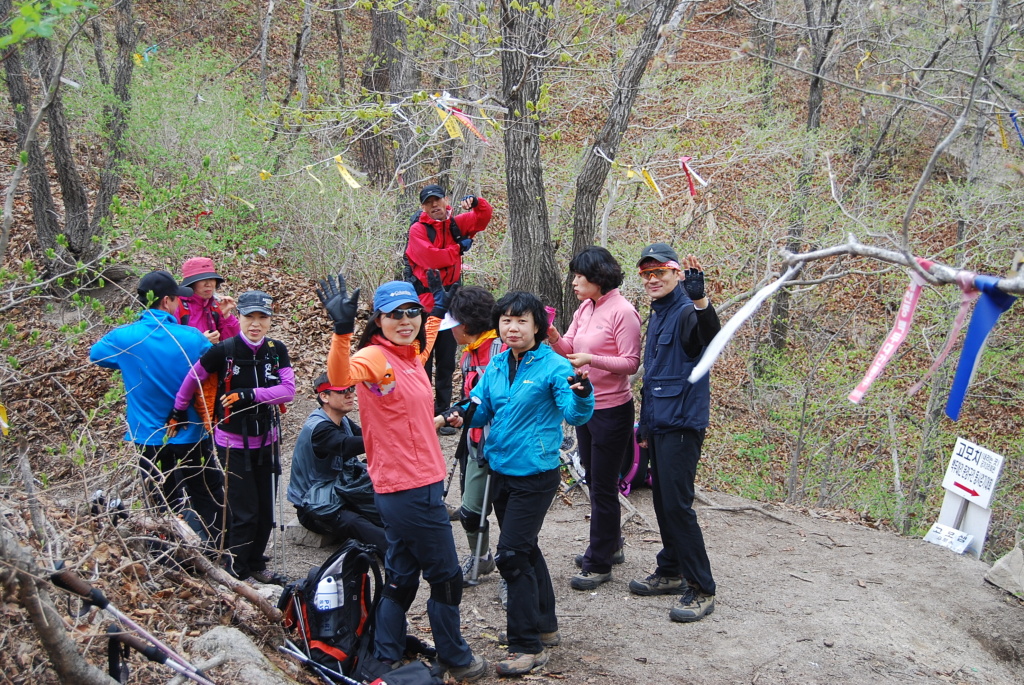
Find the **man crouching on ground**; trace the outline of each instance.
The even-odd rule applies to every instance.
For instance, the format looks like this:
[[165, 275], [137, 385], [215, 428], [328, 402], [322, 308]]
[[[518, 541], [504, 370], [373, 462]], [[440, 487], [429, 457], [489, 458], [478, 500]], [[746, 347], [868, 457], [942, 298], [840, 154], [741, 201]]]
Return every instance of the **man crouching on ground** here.
[[325, 372], [314, 383], [319, 408], [311, 413], [298, 436], [293, 454], [287, 499], [295, 506], [300, 524], [315, 534], [351, 538], [377, 547], [382, 558], [388, 546], [379, 514], [374, 503], [374, 491], [365, 463], [358, 458], [365, 450], [361, 428], [346, 416], [355, 409], [355, 386], [341, 387], [332, 386]]

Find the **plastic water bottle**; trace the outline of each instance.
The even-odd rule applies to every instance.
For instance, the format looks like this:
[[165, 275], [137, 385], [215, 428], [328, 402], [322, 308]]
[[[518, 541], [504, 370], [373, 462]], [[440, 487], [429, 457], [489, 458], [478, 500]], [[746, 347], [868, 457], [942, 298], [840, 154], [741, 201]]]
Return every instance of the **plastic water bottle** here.
[[318, 611], [323, 613], [320, 617], [320, 631], [322, 636], [334, 636], [336, 631], [337, 613], [333, 610], [339, 608], [339, 598], [336, 580], [333, 576], [327, 576], [319, 582], [315, 596], [315, 605]]

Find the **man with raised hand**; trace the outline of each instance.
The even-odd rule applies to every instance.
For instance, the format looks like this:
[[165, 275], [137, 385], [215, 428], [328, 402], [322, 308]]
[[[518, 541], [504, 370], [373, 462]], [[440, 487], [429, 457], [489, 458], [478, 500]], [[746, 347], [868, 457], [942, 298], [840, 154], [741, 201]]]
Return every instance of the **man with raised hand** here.
[[170, 272], [160, 270], [148, 273], [139, 281], [137, 295], [145, 308], [135, 322], [112, 330], [93, 345], [90, 351], [90, 361], [102, 367], [120, 370], [125, 388], [127, 408], [125, 441], [134, 443], [140, 454], [140, 464], [147, 492], [156, 505], [180, 506], [185, 492], [189, 495], [193, 508], [202, 520], [210, 538], [216, 542], [222, 529], [223, 475], [215, 465], [204, 427], [194, 408], [189, 405], [186, 422], [169, 419], [174, 409], [175, 393], [192, 366], [211, 345], [200, 330], [179, 324], [175, 316], [181, 298], [193, 295], [191, 288], [179, 286]]
[[714, 611], [716, 588], [699, 523], [693, 507], [696, 470], [709, 420], [710, 386], [707, 374], [692, 385], [687, 378], [720, 328], [720, 321], [705, 292], [704, 274], [697, 258], [689, 254], [681, 263], [675, 251], [663, 242], [645, 247], [638, 262], [640, 278], [652, 302], [643, 359], [644, 372], [639, 430], [640, 447], [648, 447], [653, 473], [653, 501], [663, 546], [657, 557], [657, 568], [647, 579], [630, 581], [630, 592], [640, 595], [681, 595], [679, 604], [669, 611], [671, 620], [679, 622], [696, 622]]
[[[427, 281], [426, 271], [434, 269], [439, 271], [442, 285], [447, 289], [462, 281], [462, 255], [471, 249], [475, 236], [486, 228], [494, 210], [484, 198], [470, 195], [464, 197], [460, 203], [462, 213], [453, 216], [453, 209], [448, 203], [446, 191], [440, 185], [427, 185], [420, 192], [421, 213], [410, 227], [405, 256], [408, 268], [406, 274], [427, 312], [435, 305]], [[431, 356], [426, 365], [427, 376], [433, 378], [435, 391], [435, 414], [439, 414], [451, 407], [452, 393], [452, 379], [455, 368], [457, 344], [450, 330], [438, 332]], [[440, 430], [442, 435], [455, 435], [456, 429], [444, 425]]]

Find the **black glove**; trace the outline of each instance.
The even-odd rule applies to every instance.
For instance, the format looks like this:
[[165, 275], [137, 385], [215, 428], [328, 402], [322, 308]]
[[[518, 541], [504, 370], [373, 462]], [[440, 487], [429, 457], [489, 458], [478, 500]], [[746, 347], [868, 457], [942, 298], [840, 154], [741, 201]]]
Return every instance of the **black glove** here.
[[686, 292], [691, 300], [696, 301], [705, 297], [705, 289], [704, 276], [703, 272], [696, 269], [686, 269], [684, 273], [684, 280], [683, 285]]
[[346, 297], [346, 283], [343, 275], [339, 272], [336, 282], [332, 282], [332, 277], [328, 276], [320, 281], [316, 293], [334, 324], [334, 333], [339, 334], [353, 333], [360, 289], [356, 288], [349, 297]]
[[463, 254], [469, 251], [473, 244], [473, 238], [465, 238], [460, 241], [461, 251]]
[[572, 389], [577, 396], [583, 398], [587, 397], [592, 393], [593, 387], [588, 377], [583, 377], [579, 374], [567, 377], [570, 386], [579, 383], [582, 387], [578, 389]]
[[443, 318], [447, 312], [448, 304], [451, 300], [452, 296], [459, 287], [458, 283], [452, 285], [447, 288], [443, 287], [439, 270], [427, 270], [428, 288], [434, 299], [434, 306], [428, 316], [438, 318]]
[[478, 203], [478, 198], [473, 195], [467, 195], [462, 198], [462, 202], [470, 201], [471, 208], [477, 207]]
[[462, 406], [457, 404], [448, 409], [441, 413], [441, 415], [447, 424], [449, 423], [449, 419], [454, 416], [463, 417], [465, 416], [465, 408]]
[[636, 431], [636, 439], [637, 443], [644, 442], [648, 440], [649, 435], [649, 431], [647, 427], [643, 425], [639, 425]]

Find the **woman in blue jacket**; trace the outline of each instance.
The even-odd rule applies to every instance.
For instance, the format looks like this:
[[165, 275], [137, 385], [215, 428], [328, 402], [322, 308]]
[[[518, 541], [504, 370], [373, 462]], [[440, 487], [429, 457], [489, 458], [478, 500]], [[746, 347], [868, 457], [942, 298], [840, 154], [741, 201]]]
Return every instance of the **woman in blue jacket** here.
[[538, 535], [546, 513], [559, 486], [559, 450], [563, 440], [562, 420], [579, 427], [592, 417], [594, 402], [592, 388], [585, 371], [576, 376], [570, 363], [543, 343], [547, 332], [545, 306], [531, 293], [513, 291], [501, 298], [494, 307], [493, 324], [508, 349], [493, 358], [471, 395], [481, 401], [470, 424], [476, 428], [490, 423], [490, 432], [483, 451], [493, 474], [494, 507], [501, 529], [494, 561], [508, 585], [507, 627], [509, 658], [496, 664], [497, 675], [521, 675], [547, 662], [545, 647], [559, 643], [554, 593], [546, 564], [538, 544]]

